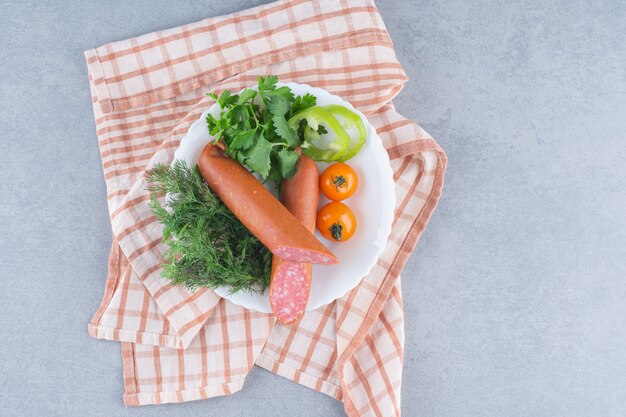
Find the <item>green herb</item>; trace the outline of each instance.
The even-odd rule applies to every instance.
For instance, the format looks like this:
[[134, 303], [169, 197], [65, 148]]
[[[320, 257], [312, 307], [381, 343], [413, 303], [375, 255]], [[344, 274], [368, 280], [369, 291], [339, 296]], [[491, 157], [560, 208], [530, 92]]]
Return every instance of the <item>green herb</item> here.
[[257, 173], [265, 180], [271, 179], [279, 186], [282, 179], [291, 177], [295, 172], [295, 168], [299, 155], [294, 150], [303, 144], [303, 135], [290, 126], [287, 121], [299, 112], [316, 105], [316, 97], [309, 94], [302, 96], [295, 96], [287, 86], [277, 87], [278, 77], [271, 76], [259, 77], [257, 89], [246, 88], [239, 94], [234, 94], [229, 90], [223, 91], [219, 96], [212, 93], [207, 94], [218, 103], [221, 109], [218, 117], [208, 114], [206, 120], [208, 128], [215, 141], [222, 140], [227, 146], [227, 154]]
[[[214, 288], [228, 286], [232, 294], [242, 290], [260, 293], [264, 292], [269, 284], [271, 265], [271, 254], [259, 240], [251, 234], [248, 230], [207, 186], [197, 168], [190, 168], [180, 159], [171, 166], [158, 164], [147, 173], [148, 189], [151, 193], [150, 207], [164, 227], [163, 238], [168, 248], [163, 256], [164, 266], [163, 276], [168, 279], [175, 285], [183, 285], [192, 290], [202, 287]], [[224, 100], [232, 101], [235, 96], [224, 96]], [[161, 202], [166, 194], [167, 204]]]
[[[207, 115], [206, 120], [209, 132], [217, 143], [220, 139], [226, 144], [227, 154], [260, 175], [263, 180], [271, 179], [278, 187], [284, 178], [289, 178], [295, 173], [295, 166], [299, 157], [296, 148], [300, 148], [302, 153], [318, 161], [330, 162], [335, 161], [345, 162], [357, 154], [365, 142], [367, 132], [361, 117], [348, 108], [338, 105], [316, 106], [316, 97], [308, 93], [303, 96], [294, 96], [290, 88], [286, 86], [277, 87], [278, 77], [271, 76], [259, 77], [257, 89], [249, 88], [245, 89], [239, 94], [234, 94], [229, 90], [224, 90], [219, 96], [213, 93], [207, 94], [221, 106], [219, 116]], [[329, 132], [328, 127], [334, 134], [332, 141], [323, 146], [320, 136]], [[358, 132], [358, 136], [353, 140], [346, 129], [354, 126]]]

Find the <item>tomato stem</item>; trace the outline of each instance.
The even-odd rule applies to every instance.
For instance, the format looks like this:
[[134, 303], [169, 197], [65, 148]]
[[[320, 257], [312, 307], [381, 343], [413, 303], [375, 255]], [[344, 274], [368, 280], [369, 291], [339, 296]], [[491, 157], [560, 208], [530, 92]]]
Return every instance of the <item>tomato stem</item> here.
[[339, 241], [341, 241], [342, 237], [343, 226], [339, 223], [334, 223], [329, 229], [334, 240]]
[[336, 191], [339, 191], [339, 188], [343, 188], [343, 187], [347, 186], [347, 181], [344, 176], [340, 175], [338, 176], [334, 176], [330, 178], [332, 179], [334, 186], [335, 184]]

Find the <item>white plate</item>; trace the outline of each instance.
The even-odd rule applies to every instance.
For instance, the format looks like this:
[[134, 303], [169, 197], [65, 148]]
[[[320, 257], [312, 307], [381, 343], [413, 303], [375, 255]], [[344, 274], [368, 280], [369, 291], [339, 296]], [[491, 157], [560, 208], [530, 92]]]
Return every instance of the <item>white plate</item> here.
[[[316, 96], [318, 105], [338, 104], [349, 108], [357, 113], [364, 121], [367, 131], [366, 143], [358, 154], [347, 163], [357, 171], [359, 178], [359, 187], [352, 197], [344, 201], [354, 212], [357, 219], [357, 229], [355, 234], [349, 241], [338, 243], [327, 240], [316, 231], [316, 237], [336, 255], [341, 263], [330, 266], [314, 265], [310, 296], [306, 310], [312, 310], [336, 300], [355, 287], [374, 265], [384, 248], [392, 226], [395, 204], [395, 186], [388, 156], [375, 129], [360, 112], [347, 102], [323, 89], [295, 83], [278, 83], [290, 87], [295, 95], [303, 95], [309, 93]], [[174, 160], [181, 159], [191, 166], [196, 164], [203, 148], [211, 139], [206, 124], [206, 116], [209, 112], [216, 116], [219, 114], [219, 106], [215, 103], [211, 108], [204, 112], [198, 120], [192, 124], [175, 153]], [[246, 308], [263, 312], [271, 312], [268, 291], [263, 295], [242, 292], [229, 295], [229, 288], [217, 288], [216, 293], [233, 302]], [[329, 201], [320, 192], [320, 208]], [[330, 163], [317, 163], [321, 173]]]

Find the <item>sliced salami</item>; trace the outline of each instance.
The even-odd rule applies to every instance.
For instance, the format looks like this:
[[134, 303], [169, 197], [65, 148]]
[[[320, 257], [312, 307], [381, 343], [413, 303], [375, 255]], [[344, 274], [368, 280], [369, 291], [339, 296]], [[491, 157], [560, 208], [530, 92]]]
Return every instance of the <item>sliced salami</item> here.
[[[274, 253], [270, 289], [270, 302], [272, 310], [279, 321], [284, 324], [292, 324], [298, 321], [305, 312], [310, 290], [312, 271], [312, 263], [330, 264], [327, 253], [309, 251], [305, 252], [298, 248], [280, 247]], [[315, 163], [309, 158], [305, 156], [300, 156], [296, 169], [296, 174], [290, 179], [283, 181], [281, 189], [281, 201], [290, 212], [312, 233], [315, 229], [315, 223], [319, 192], [318, 171]], [[302, 262], [295, 262], [288, 259], [298, 259]]]
[[308, 250], [304, 250], [297, 248], [284, 247], [280, 247], [275, 249], [274, 254], [281, 258], [288, 260], [296, 260], [300, 262], [310, 263], [317, 264], [330, 264], [334, 262], [334, 258], [331, 258], [327, 255], [323, 253]]
[[311, 275], [311, 265], [282, 259], [274, 256], [272, 268], [272, 283], [270, 289], [270, 303], [274, 314], [279, 321], [284, 324], [292, 324], [301, 318], [305, 311], [309, 296]]

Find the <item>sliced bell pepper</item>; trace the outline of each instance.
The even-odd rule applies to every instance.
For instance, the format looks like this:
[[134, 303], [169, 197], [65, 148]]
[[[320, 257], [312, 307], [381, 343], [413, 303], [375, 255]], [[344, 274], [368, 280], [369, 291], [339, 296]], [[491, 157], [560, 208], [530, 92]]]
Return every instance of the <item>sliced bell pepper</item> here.
[[344, 106], [338, 105], [329, 105], [324, 107], [333, 114], [343, 117], [342, 125], [348, 128], [355, 126], [358, 132], [358, 137], [355, 141], [351, 142], [351, 146], [349, 148], [341, 157], [337, 159], [340, 162], [344, 162], [355, 156], [361, 149], [365, 142], [367, 133], [365, 125], [359, 115]]
[[[308, 130], [305, 128], [305, 141], [308, 136], [307, 147], [303, 147], [303, 153], [318, 161], [332, 161], [336, 160], [344, 154], [349, 147], [351, 142], [351, 138], [336, 118], [327, 110], [323, 107], [319, 106], [315, 106], [306, 109], [293, 116], [288, 122], [289, 126], [297, 131], [300, 121], [306, 118]], [[311, 142], [320, 136], [315, 137], [320, 123], [331, 129], [336, 135], [332, 142], [329, 144], [327, 149], [323, 149], [316, 146]], [[311, 130], [316, 134], [312, 134]]]
[[[364, 123], [358, 115], [345, 107], [338, 105], [330, 105], [326, 106], [317, 106], [311, 107], [300, 112], [293, 116], [288, 122], [289, 126], [297, 131], [300, 121], [304, 120], [308, 121], [304, 131], [304, 142], [302, 145], [302, 152], [317, 161], [323, 161], [327, 162], [336, 161], [344, 162], [353, 157], [358, 152], [365, 142], [366, 135], [366, 131]], [[327, 148], [321, 148], [315, 145], [319, 138], [317, 131], [320, 123], [324, 125], [334, 132], [335, 138], [328, 144]], [[356, 141], [352, 145], [352, 139], [343, 126], [349, 127], [356, 126], [359, 136]], [[340, 122], [334, 115], [342, 116], [343, 122]]]

